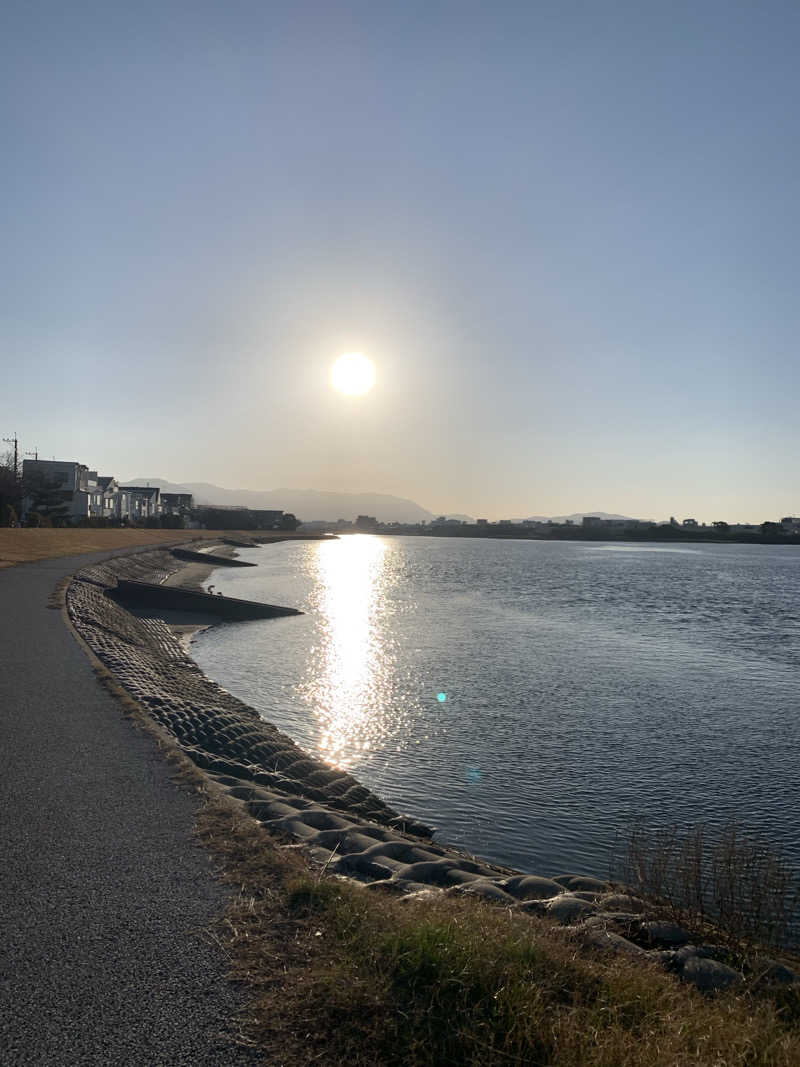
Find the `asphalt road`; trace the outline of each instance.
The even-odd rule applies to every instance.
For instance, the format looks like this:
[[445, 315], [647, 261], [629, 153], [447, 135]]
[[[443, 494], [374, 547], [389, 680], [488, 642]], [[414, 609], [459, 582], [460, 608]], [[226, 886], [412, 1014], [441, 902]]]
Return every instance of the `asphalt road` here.
[[124, 720], [120, 704], [99, 685], [83, 652], [47, 599], [57, 581], [82, 565], [114, 555], [108, 552], [0, 569], [0, 1065], [237, 1065], [254, 1061], [227, 1038], [239, 1002], [236, 990], [225, 981], [225, 961], [205, 930], [224, 909], [227, 891], [214, 879], [207, 854], [192, 842], [191, 829], [197, 801], [170, 781], [170, 771], [151, 743]]

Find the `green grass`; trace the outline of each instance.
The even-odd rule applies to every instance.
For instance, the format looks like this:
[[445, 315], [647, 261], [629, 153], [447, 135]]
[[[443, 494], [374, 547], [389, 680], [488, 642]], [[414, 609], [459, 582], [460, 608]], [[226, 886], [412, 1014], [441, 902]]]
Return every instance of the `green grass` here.
[[406, 900], [310, 872], [296, 849], [281, 848], [259, 826], [223, 807], [208, 809], [201, 834], [219, 856], [229, 879], [240, 888], [224, 926], [235, 977], [253, 993], [246, 1026], [268, 1062], [285, 1064], [422, 1065], [552, 1064], [556, 1067], [673, 1067], [684, 1064], [796, 1066], [800, 1061], [800, 990], [733, 991], [707, 998], [650, 964], [581, 950], [565, 933], [537, 917], [512, 913], [479, 901], [433, 894]]

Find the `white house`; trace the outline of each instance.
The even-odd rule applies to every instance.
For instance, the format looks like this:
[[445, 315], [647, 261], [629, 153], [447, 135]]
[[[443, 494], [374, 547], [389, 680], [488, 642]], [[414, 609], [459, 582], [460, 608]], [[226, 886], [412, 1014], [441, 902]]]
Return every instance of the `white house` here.
[[159, 487], [125, 486], [118, 486], [118, 517], [122, 520], [136, 521], [159, 516], [161, 512], [160, 493]]

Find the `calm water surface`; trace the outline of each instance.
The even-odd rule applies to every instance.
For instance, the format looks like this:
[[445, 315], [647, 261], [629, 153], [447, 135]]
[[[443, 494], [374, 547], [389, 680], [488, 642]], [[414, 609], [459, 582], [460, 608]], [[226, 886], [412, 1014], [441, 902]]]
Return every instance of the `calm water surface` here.
[[306, 616], [219, 626], [197, 637], [192, 653], [205, 672], [281, 728], [308, 751], [345, 767], [395, 807], [438, 826], [437, 838], [503, 863], [544, 874], [579, 872], [607, 876], [615, 835], [635, 818], [653, 825], [701, 821], [717, 824], [731, 817], [780, 844], [800, 871], [798, 706], [800, 549], [790, 546], [646, 545], [353, 536], [330, 542], [288, 542], [240, 552], [259, 569], [219, 570], [210, 579], [216, 592], [300, 607]]

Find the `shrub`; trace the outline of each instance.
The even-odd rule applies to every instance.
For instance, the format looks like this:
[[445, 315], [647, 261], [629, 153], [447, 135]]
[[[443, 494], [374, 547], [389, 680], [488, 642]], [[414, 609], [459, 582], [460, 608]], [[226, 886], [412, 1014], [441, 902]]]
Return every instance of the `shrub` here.
[[26, 524], [31, 527], [42, 528], [51, 528], [53, 524], [49, 516], [36, 511], [32, 511], [28, 513]]
[[0, 527], [12, 527], [17, 525], [18, 519], [17, 512], [11, 504], [4, 502], [0, 506]]

